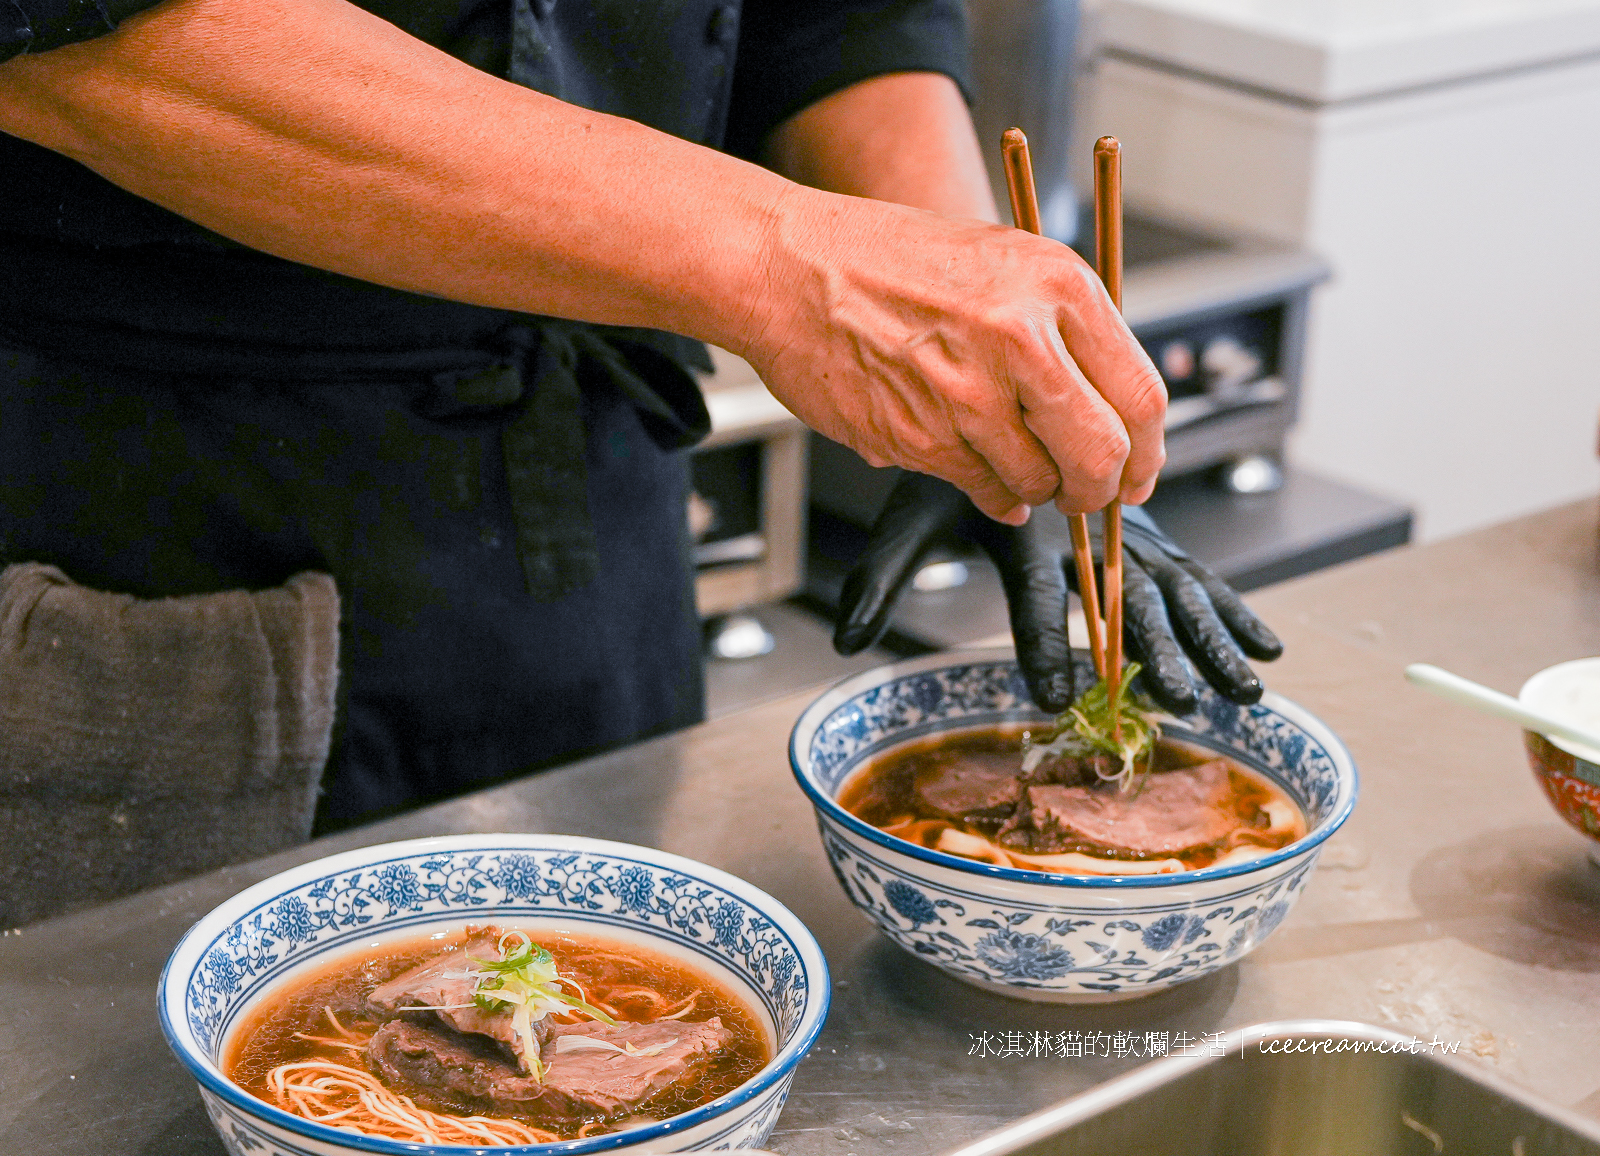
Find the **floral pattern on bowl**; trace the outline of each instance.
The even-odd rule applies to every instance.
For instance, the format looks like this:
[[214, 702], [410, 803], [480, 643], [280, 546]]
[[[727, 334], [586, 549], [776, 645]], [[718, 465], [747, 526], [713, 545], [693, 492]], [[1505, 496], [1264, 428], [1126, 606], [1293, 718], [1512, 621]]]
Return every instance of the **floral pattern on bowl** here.
[[[558, 1146], [563, 1153], [605, 1152], [647, 1144], [655, 1152], [761, 1147], [782, 1108], [796, 1066], [822, 1026], [829, 999], [828, 971], [816, 941], [795, 916], [770, 896], [718, 870], [652, 849], [573, 837], [537, 835], [444, 836], [352, 851], [293, 869], [244, 891], [198, 922], [174, 950], [161, 979], [158, 1004], [169, 1044], [199, 1082], [203, 1100], [230, 1156], [340, 1156], [351, 1152], [460, 1154], [462, 1147], [415, 1145], [352, 1134], [297, 1118], [242, 1091], [223, 1076], [218, 1065], [230, 1033], [259, 997], [299, 968], [348, 952], [378, 935], [411, 934], [473, 922], [548, 919], [592, 933], [639, 939], [716, 964], [775, 1033], [775, 1057], [759, 1075], [726, 1096], [666, 1121]], [[551, 1151], [547, 1145], [494, 1150], [505, 1153]]]
[[1596, 844], [1590, 854], [1600, 863], [1600, 765], [1578, 757], [1556, 745], [1541, 734], [1525, 730], [1524, 739], [1531, 768], [1550, 802], [1560, 816], [1575, 829], [1588, 836]]
[[1243, 708], [1206, 689], [1194, 715], [1166, 728], [1173, 737], [1224, 752], [1271, 778], [1297, 801], [1308, 814], [1309, 835], [1294, 844], [1249, 863], [1167, 875], [1118, 877], [1072, 876], [999, 867], [938, 852], [896, 839], [850, 815], [835, 800], [854, 770], [889, 747], [948, 730], [1006, 722], [1047, 721], [1028, 701], [1025, 685], [1009, 652], [970, 651], [928, 656], [849, 678], [820, 697], [803, 715], [791, 736], [791, 766], [815, 806], [822, 842], [836, 877], [853, 903], [900, 946], [962, 981], [1023, 998], [1060, 1001], [1125, 999], [1206, 975], [1248, 953], [1280, 925], [1302, 893], [1324, 840], [1348, 818], [1358, 792], [1355, 765], [1341, 743], [1310, 713], [1274, 695]]

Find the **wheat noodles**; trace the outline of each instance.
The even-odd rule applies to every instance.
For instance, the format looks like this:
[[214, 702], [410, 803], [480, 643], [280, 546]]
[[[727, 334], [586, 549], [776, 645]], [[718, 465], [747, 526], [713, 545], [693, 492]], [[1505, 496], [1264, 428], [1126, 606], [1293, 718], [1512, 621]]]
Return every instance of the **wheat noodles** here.
[[[330, 1059], [315, 1058], [278, 1065], [269, 1072], [266, 1081], [280, 1106], [301, 1117], [350, 1131], [414, 1143], [509, 1145], [543, 1143], [561, 1139], [558, 1135], [509, 1120], [475, 1116], [442, 1115], [419, 1107], [410, 1098], [391, 1091], [370, 1073]], [[362, 1052], [370, 1037], [347, 1030], [329, 1006], [323, 1010], [340, 1038], [295, 1033], [295, 1038], [330, 1048]]]
[[279, 1065], [270, 1072], [267, 1081], [280, 1106], [305, 1119], [368, 1135], [414, 1143], [443, 1144], [511, 1145], [544, 1143], [559, 1140], [559, 1135], [509, 1120], [475, 1116], [442, 1115], [419, 1107], [408, 1097], [389, 1091], [377, 1078], [364, 1071], [328, 1060], [310, 1060]]

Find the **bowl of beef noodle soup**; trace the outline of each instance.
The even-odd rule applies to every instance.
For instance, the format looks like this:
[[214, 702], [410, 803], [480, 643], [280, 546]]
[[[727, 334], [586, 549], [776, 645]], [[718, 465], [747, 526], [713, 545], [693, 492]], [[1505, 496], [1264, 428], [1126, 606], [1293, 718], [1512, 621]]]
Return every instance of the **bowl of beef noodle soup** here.
[[488, 1148], [579, 1153], [645, 1147], [654, 1152], [761, 1145], [773, 1126], [795, 1069], [822, 1025], [830, 996], [826, 964], [814, 939], [799, 920], [769, 895], [719, 870], [652, 849], [577, 837], [511, 834], [442, 837], [364, 848], [297, 867], [242, 892], [197, 923], [175, 949], [161, 978], [158, 1003], [168, 1043], [197, 1080], [206, 1109], [230, 1153], [445, 1153]]
[[[1308, 883], [1323, 843], [1348, 818], [1357, 797], [1357, 773], [1349, 753], [1331, 730], [1302, 707], [1269, 692], [1254, 706], [1240, 706], [1205, 688], [1192, 716], [1148, 718], [1158, 736], [1135, 757], [1113, 758], [1084, 747], [1070, 730], [1033, 707], [1011, 651], [971, 649], [921, 657], [846, 678], [806, 709], [790, 736], [791, 769], [814, 805], [826, 854], [845, 893], [895, 943], [956, 978], [989, 990], [1035, 1001], [1094, 1002], [1132, 998], [1209, 974], [1249, 953], [1279, 926]], [[1077, 671], [1080, 690], [1095, 680], [1085, 662]]]

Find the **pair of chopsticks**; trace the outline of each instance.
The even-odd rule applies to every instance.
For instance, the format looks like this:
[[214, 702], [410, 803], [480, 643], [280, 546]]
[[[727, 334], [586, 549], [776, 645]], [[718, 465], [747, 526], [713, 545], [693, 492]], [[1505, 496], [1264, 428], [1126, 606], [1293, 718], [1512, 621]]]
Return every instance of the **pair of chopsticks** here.
[[[1122, 522], [1119, 502], [1115, 498], [1104, 510], [1104, 598], [1097, 592], [1086, 515], [1078, 514], [1070, 516], [1071, 539], [1094, 663], [1098, 676], [1106, 681], [1113, 702], [1119, 689], [1123, 667], [1123, 599]], [[1095, 146], [1096, 269], [1116, 309], [1122, 309], [1122, 255], [1123, 251], [1120, 144], [1114, 137], [1100, 137]], [[1015, 227], [1037, 235], [1042, 232], [1027, 138], [1019, 128], [1009, 128], [1002, 137], [1002, 150]]]

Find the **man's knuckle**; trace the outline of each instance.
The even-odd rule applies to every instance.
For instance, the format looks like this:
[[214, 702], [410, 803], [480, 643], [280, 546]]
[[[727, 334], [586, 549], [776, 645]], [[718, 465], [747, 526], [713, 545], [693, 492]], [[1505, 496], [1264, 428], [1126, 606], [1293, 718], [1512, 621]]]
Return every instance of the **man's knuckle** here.
[[1106, 431], [1090, 445], [1081, 462], [1081, 471], [1085, 478], [1096, 484], [1119, 479], [1130, 450], [1130, 443], [1126, 433], [1120, 430]]
[[1121, 407], [1123, 419], [1132, 425], [1147, 426], [1159, 423], [1165, 415], [1168, 400], [1166, 387], [1158, 372], [1152, 367], [1141, 371], [1126, 392], [1126, 399]]
[[1060, 473], [1053, 463], [1047, 460], [1031, 462], [1023, 468], [1019, 481], [1032, 492], [1037, 493], [1041, 492], [1047, 497], [1060, 486]]
[[1029, 505], [1042, 505], [1051, 499], [1060, 489], [1060, 477], [1052, 472], [1048, 477], [1041, 475], [1019, 479], [1010, 487], [1015, 494]]

